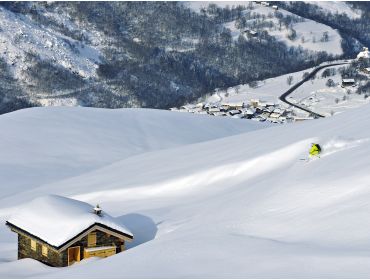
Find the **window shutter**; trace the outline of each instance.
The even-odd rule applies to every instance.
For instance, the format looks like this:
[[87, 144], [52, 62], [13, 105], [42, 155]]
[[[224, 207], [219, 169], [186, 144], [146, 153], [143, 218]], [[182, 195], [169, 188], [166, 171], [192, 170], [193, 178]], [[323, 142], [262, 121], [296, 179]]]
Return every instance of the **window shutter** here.
[[36, 241], [32, 239], [31, 240], [31, 249], [34, 251], [36, 251]]
[[42, 255], [46, 257], [47, 257], [48, 253], [48, 248], [46, 246], [42, 245]]
[[89, 233], [88, 236], [88, 247], [95, 247], [96, 245], [96, 232], [91, 232], [93, 233]]

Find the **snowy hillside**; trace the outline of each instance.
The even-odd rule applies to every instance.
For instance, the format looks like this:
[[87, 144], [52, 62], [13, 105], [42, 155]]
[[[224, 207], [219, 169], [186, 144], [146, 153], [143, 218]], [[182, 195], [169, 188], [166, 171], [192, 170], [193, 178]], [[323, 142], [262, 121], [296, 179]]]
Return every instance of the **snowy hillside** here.
[[[23, 79], [22, 75], [26, 72], [26, 61], [27, 53], [37, 53], [40, 57], [40, 59], [53, 61], [55, 65], [59, 65], [72, 71], [84, 78], [95, 77], [97, 68], [100, 61], [99, 57], [101, 54], [97, 48], [82, 44], [78, 41], [49, 29], [38, 26], [28, 17], [13, 13], [0, 6], [0, 23], [2, 30], [0, 33], [0, 55], [13, 66], [14, 76], [18, 79]], [[66, 20], [63, 24], [67, 26], [72, 24]], [[54, 15], [48, 15], [55, 20], [59, 19]]]
[[[1, 176], [0, 220], [5, 221], [19, 204], [44, 194], [59, 194], [94, 204], [99, 203], [103, 209], [124, 223], [134, 233], [135, 239], [126, 252], [104, 259], [90, 259], [68, 268], [52, 268], [29, 259], [16, 261], [16, 236], [7, 229], [3, 222], [0, 228], [0, 277], [75, 278], [211, 278], [307, 278], [370, 277], [370, 261], [367, 247], [370, 241], [368, 218], [370, 193], [368, 183], [369, 149], [370, 131], [366, 129], [370, 124], [369, 105], [329, 118], [281, 126], [263, 128], [252, 122], [171, 112], [136, 110], [121, 110], [117, 111], [55, 108], [27, 110], [0, 116], [1, 130], [14, 131], [9, 138], [2, 138], [0, 147], [9, 152], [8, 178]], [[68, 158], [81, 168], [74, 173], [42, 183], [26, 185], [29, 179], [11, 172], [13, 168], [22, 166], [26, 170], [37, 165], [41, 169], [33, 171], [35, 177], [52, 162], [60, 165], [57, 171], [70, 170], [61, 164]], [[312, 142], [320, 143], [323, 148], [323, 157], [309, 162], [303, 161]], [[31, 146], [50, 155], [50, 160], [35, 164]], [[11, 196], [3, 195], [15, 177], [24, 184]], [[89, 154], [99, 163], [87, 170], [82, 169]], [[33, 133], [34, 119], [46, 120], [37, 127], [38, 133]], [[47, 132], [52, 123], [66, 133], [54, 134], [57, 130]], [[12, 164], [10, 154], [19, 161]], [[127, 152], [137, 148], [136, 153]], [[104, 160], [97, 159], [105, 154]]]
[[348, 16], [350, 18], [356, 19], [360, 18], [362, 14], [361, 10], [351, 8], [349, 4], [344, 1], [311, 1], [308, 3], [319, 6], [321, 9], [327, 13], [338, 14], [344, 14]]
[[[229, 22], [223, 25], [230, 30], [234, 40], [237, 40], [240, 35], [245, 36], [245, 29], [251, 29], [258, 32], [267, 31], [269, 35], [273, 36], [279, 41], [283, 42], [289, 47], [300, 47], [307, 50], [315, 52], [323, 51], [335, 55], [340, 55], [344, 52], [341, 47], [341, 37], [337, 30], [325, 25], [296, 15], [281, 8], [277, 10], [272, 7], [274, 5], [267, 6], [252, 2], [213, 2], [187, 2], [187, 5], [199, 13], [201, 9], [206, 9], [208, 5], [213, 4], [223, 8], [227, 7], [240, 5], [244, 7], [243, 14], [246, 20], [246, 24], [240, 24], [241, 21], [237, 20]], [[290, 38], [288, 38], [293, 29], [296, 35]], [[293, 19], [285, 24], [283, 18]], [[323, 34], [327, 33], [327, 39], [323, 40]], [[333, 3], [330, 7], [334, 8], [337, 5]], [[347, 10], [351, 10], [347, 5]]]

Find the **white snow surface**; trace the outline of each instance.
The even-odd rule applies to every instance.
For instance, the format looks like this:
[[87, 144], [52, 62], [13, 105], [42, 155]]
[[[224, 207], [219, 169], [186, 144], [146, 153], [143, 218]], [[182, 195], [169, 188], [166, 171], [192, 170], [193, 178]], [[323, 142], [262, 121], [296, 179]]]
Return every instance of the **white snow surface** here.
[[[68, 119], [70, 126], [75, 127], [75, 133], [49, 137], [53, 132], [46, 131], [51, 125], [70, 115], [93, 120], [95, 130], [108, 136], [116, 121], [131, 132], [120, 138], [122, 146], [133, 147], [136, 142], [156, 143], [178, 133], [181, 124], [187, 123], [187, 133], [193, 137], [161, 149], [144, 151], [120, 158], [106, 157], [106, 163], [85, 172], [81, 170], [67, 178], [47, 182], [43, 186], [27, 185], [28, 178], [24, 177], [25, 184], [12, 196], [2, 195], [15, 177], [23, 177], [9, 169], [10, 177], [0, 177], [0, 220], [5, 221], [17, 205], [22, 201], [49, 194], [63, 195], [93, 204], [98, 202], [102, 208], [129, 228], [136, 238], [126, 251], [108, 258], [81, 262], [68, 268], [51, 268], [33, 260], [17, 260], [17, 237], [2, 224], [0, 228], [0, 277], [10, 278], [25, 277], [48, 278], [370, 278], [369, 234], [370, 190], [369, 186], [370, 146], [370, 109], [368, 105], [328, 118], [259, 129], [249, 129], [251, 122], [233, 119], [213, 118], [197, 115], [147, 110], [128, 110], [134, 122], [124, 122], [121, 116], [127, 110], [99, 110], [76, 108], [54, 108], [25, 110], [0, 116], [0, 125], [3, 132], [14, 128], [19, 133], [10, 141], [0, 137], [1, 146], [13, 151], [13, 156], [22, 158], [22, 165], [27, 169], [34, 165], [33, 154], [27, 153], [31, 146], [22, 140], [29, 137], [47, 150], [57, 146], [62, 156], [38, 164], [41, 170], [36, 170], [36, 176], [52, 162], [59, 163], [64, 160], [63, 153], [70, 153], [68, 147], [59, 144], [72, 138], [84, 140], [83, 145], [77, 145], [70, 156], [83, 166], [81, 151], [85, 146], [92, 155], [100, 147], [94, 144], [99, 135], [81, 138], [85, 134], [90, 135], [92, 127], [78, 120]], [[161, 138], [148, 132], [138, 123], [158, 119], [157, 113], [162, 117], [159, 126], [166, 128]], [[299, 160], [306, 157], [312, 142], [320, 143], [323, 148], [322, 158], [309, 162]], [[112, 150], [118, 154], [116, 137], [99, 138], [105, 149], [101, 156]], [[34, 134], [21, 129], [33, 125], [34, 115], [42, 116], [46, 122], [39, 124], [39, 132], [45, 129], [44, 134]], [[218, 126], [220, 130], [234, 125], [245, 125], [245, 131], [234, 132], [233, 136], [213, 132]], [[200, 134], [204, 135], [202, 141], [193, 141]], [[173, 122], [178, 126], [167, 126]]]
[[0, 155], [0, 177], [7, 185], [0, 191], [3, 197], [16, 194], [21, 190], [29, 189], [83, 173], [141, 153], [205, 141], [249, 131], [262, 126], [252, 123], [247, 125], [241, 121], [237, 122], [230, 120], [215, 121], [211, 116], [198, 117], [168, 111], [131, 109], [117, 110], [85, 108], [81, 107], [56, 107], [52, 109], [44, 107], [18, 111], [0, 116], [0, 130], [6, 132], [1, 136]]
[[310, 1], [309, 4], [313, 4], [320, 7], [323, 11], [325, 11], [328, 13], [337, 14], [335, 13], [342, 14], [346, 14], [349, 18], [354, 19], [360, 18], [362, 14], [361, 10], [353, 9], [349, 4], [344, 1]]
[[93, 210], [94, 206], [84, 202], [60, 196], [52, 195], [47, 195], [34, 199], [30, 202], [22, 206], [12, 215], [8, 221], [12, 224], [45, 241], [52, 246], [59, 247], [79, 234], [84, 230], [96, 223], [102, 224], [126, 234], [134, 236], [127, 228], [104, 211], [99, 215], [95, 214]]

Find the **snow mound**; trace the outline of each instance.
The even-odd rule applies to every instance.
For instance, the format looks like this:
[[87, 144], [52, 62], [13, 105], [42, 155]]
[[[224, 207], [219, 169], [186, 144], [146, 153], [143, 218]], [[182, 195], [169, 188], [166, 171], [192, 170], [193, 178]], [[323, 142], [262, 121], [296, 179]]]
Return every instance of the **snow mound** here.
[[24, 230], [33, 235], [38, 237], [53, 246], [58, 247], [73, 238], [84, 230], [96, 223], [102, 224], [133, 237], [133, 234], [123, 225], [104, 211], [99, 215], [95, 214], [93, 210], [94, 206], [90, 204], [60, 196], [52, 195], [46, 196], [37, 198], [18, 209], [16, 213], [12, 215], [8, 222]]

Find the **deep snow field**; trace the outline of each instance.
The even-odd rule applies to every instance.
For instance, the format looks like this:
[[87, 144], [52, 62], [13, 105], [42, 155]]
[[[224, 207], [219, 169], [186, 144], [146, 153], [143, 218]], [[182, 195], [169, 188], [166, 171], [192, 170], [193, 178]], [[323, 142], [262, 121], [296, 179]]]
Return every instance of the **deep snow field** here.
[[[269, 126], [251, 121], [155, 110], [135, 109], [110, 110], [106, 109], [55, 107], [27, 109], [0, 116], [0, 223], [0, 278], [30, 277], [45, 278], [261, 278], [370, 278], [370, 225], [368, 217], [370, 210], [370, 130], [370, 106], [365, 106], [328, 118], [277, 126]], [[89, 259], [67, 268], [51, 268], [31, 259], [17, 260], [17, 237], [4, 224], [19, 205], [45, 194], [58, 194], [93, 204], [99, 203], [103, 210], [122, 221], [135, 236], [127, 251], [104, 259]], [[321, 143], [324, 152], [321, 158], [308, 162], [300, 159], [306, 158], [311, 142]]]

